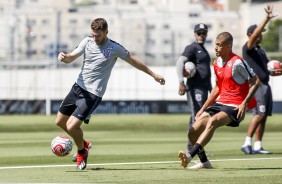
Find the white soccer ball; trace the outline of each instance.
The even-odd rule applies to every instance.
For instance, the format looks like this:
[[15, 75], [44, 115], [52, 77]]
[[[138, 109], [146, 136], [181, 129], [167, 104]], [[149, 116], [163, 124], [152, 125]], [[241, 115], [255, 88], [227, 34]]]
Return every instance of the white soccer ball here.
[[72, 150], [72, 145], [73, 147], [72, 141], [66, 136], [57, 136], [52, 140], [51, 145], [51, 149], [54, 154], [61, 157], [67, 156]]
[[267, 65], [268, 71], [272, 72], [273, 71], [282, 70], [282, 63], [278, 62], [280, 61], [274, 60], [272, 60], [268, 62]]
[[184, 65], [184, 71], [183, 73], [184, 77], [190, 78], [194, 77], [194, 76], [196, 73], [196, 68], [194, 63], [189, 61], [190, 62], [186, 62]]

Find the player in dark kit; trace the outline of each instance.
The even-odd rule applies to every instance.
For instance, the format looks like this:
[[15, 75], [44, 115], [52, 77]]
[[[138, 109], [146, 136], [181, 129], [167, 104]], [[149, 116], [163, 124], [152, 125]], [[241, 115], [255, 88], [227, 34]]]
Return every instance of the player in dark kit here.
[[[262, 23], [258, 25], [252, 25], [248, 28], [247, 32], [248, 40], [243, 47], [243, 57], [253, 69], [259, 78], [261, 82], [261, 84], [256, 93], [255, 96], [257, 102], [257, 106], [254, 110], [254, 115], [250, 123], [247, 131], [247, 135], [241, 149], [245, 154], [270, 154], [271, 152], [263, 149], [262, 144], [262, 139], [265, 128], [267, 117], [272, 115], [272, 108], [273, 102], [271, 88], [269, 84], [269, 75], [275, 76], [282, 75], [281, 71], [269, 72], [267, 68], [267, 64], [269, 61], [263, 49], [261, 49], [260, 44], [262, 40], [262, 34], [265, 30], [264, 28], [268, 21], [276, 16], [272, 14], [273, 7], [268, 5], [265, 9], [266, 13], [266, 16]], [[255, 133], [254, 149], [252, 149], [252, 138]]]

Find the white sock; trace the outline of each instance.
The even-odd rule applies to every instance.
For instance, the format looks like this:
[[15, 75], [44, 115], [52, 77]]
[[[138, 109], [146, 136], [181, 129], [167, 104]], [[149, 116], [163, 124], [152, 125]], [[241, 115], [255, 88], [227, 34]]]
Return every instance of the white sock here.
[[247, 136], [246, 135], [245, 141], [243, 145], [243, 147], [247, 146], [251, 146], [252, 144], [252, 138]]
[[255, 141], [254, 144], [254, 150], [260, 150], [262, 146], [262, 142], [260, 141]]

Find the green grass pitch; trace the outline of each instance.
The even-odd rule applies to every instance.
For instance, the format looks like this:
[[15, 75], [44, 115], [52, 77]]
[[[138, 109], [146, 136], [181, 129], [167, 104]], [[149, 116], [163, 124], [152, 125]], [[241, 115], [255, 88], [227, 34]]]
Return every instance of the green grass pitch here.
[[[219, 183], [274, 184], [282, 183], [282, 115], [276, 114], [269, 118], [267, 124], [263, 142], [265, 148], [270, 150], [275, 154], [267, 155], [245, 155], [239, 150], [245, 138], [247, 127], [251, 117], [250, 113], [238, 128], [223, 127], [217, 130], [212, 140], [205, 148], [214, 167], [210, 170], [191, 170], [183, 169], [178, 161], [177, 154], [179, 150], [184, 150], [186, 146], [186, 133], [189, 115], [93, 115], [89, 125], [83, 125], [85, 139], [93, 141], [93, 147], [90, 151], [87, 170], [77, 172], [75, 164], [70, 161], [76, 149], [75, 145], [70, 155], [62, 158], [55, 156], [50, 149], [50, 142], [56, 135], [67, 135], [54, 124], [55, 116], [31, 115], [14, 116], [10, 115], [0, 116], [0, 183], [118, 183], [122, 184], [129, 183], [146, 183], [150, 184], [161, 183], [177, 184], [182, 183], [207, 183], [212, 184]], [[196, 156], [193, 161], [199, 160]]]

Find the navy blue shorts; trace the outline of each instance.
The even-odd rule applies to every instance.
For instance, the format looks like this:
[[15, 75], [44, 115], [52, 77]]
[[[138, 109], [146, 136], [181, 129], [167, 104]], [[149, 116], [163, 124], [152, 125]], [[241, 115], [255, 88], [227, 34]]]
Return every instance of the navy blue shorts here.
[[101, 102], [102, 98], [95, 95], [83, 89], [77, 84], [75, 83], [72, 87], [72, 88], [60, 106], [59, 111], [60, 112], [65, 115], [70, 116], [72, 115], [79, 119], [83, 121], [84, 120], [88, 118]]
[[233, 110], [236, 108], [234, 107], [221, 104], [214, 102], [216, 103], [214, 103], [204, 111], [210, 114], [210, 116], [213, 116], [218, 113], [222, 111], [226, 113], [232, 120], [227, 126], [236, 127], [238, 127], [241, 121], [237, 118], [238, 110]]

